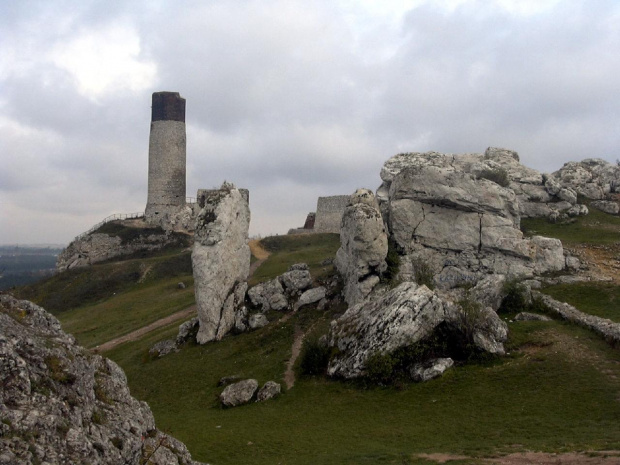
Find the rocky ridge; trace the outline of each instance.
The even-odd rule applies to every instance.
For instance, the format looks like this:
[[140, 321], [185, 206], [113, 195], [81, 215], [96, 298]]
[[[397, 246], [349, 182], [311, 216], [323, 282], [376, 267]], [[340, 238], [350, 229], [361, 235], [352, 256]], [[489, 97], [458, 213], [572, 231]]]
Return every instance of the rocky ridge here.
[[133, 398], [130, 394], [125, 375], [118, 365], [77, 345], [73, 337], [63, 332], [57, 319], [38, 306], [28, 301], [18, 300], [7, 294], [1, 294], [0, 299], [0, 435], [0, 464], [12, 465], [31, 464], [125, 464], [196, 465], [184, 444], [158, 430], [148, 405]]

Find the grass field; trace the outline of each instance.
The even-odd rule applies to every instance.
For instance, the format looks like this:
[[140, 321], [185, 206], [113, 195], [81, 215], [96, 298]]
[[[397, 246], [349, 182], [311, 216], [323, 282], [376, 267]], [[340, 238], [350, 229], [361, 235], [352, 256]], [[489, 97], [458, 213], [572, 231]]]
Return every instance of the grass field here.
[[574, 222], [567, 224], [558, 224], [550, 223], [546, 218], [525, 218], [521, 220], [521, 228], [527, 236], [540, 235], [548, 237], [552, 237], [560, 239], [564, 245], [586, 244], [599, 245], [613, 244], [620, 241], [620, 216], [613, 216], [602, 212], [593, 208], [589, 208], [589, 214], [585, 216], [575, 218]]
[[[186, 344], [179, 352], [160, 359], [149, 357], [148, 350], [155, 342], [176, 336], [180, 322], [155, 330], [136, 341], [120, 345], [104, 354], [119, 363], [126, 372], [133, 396], [148, 402], [154, 413], [158, 427], [185, 442], [195, 459], [213, 464], [433, 464], [417, 454], [441, 452], [467, 455], [470, 459], [452, 462], [462, 464], [482, 463], [477, 458], [528, 450], [555, 452], [620, 449], [620, 350], [612, 349], [590, 332], [563, 322], [511, 322], [507, 357], [477, 364], [457, 366], [438, 379], [422, 384], [408, 383], [390, 387], [370, 387], [362, 383], [345, 382], [319, 377], [298, 377], [295, 386], [275, 400], [229, 409], [220, 408], [218, 379], [232, 375], [255, 378], [262, 384], [270, 379], [282, 383], [295, 334], [312, 328], [315, 337], [325, 332], [339, 308], [323, 312], [307, 307], [282, 322], [280, 313], [270, 313], [271, 324], [257, 331], [228, 337], [219, 342], [204, 345]], [[149, 259], [106, 264], [90, 269], [100, 279], [117, 267], [127, 273], [137, 269], [139, 276], [110, 292], [106, 283], [99, 283], [97, 298], [88, 304], [56, 312], [66, 329], [75, 332], [82, 343], [92, 346], [163, 316], [194, 301], [191, 285], [184, 290], [176, 289], [178, 280], [190, 284], [182, 255], [168, 255]], [[280, 236], [263, 240], [263, 246], [272, 253], [255, 274], [255, 281], [270, 279], [283, 272], [293, 263], [308, 262], [315, 278], [332, 271], [331, 265], [322, 265], [338, 248], [338, 235]], [[586, 300], [610, 309], [617, 300], [617, 287], [593, 292]], [[70, 302], [83, 292], [63, 277], [60, 297]], [[28, 291], [49, 298], [53, 285]], [[560, 296], [570, 299], [570, 289], [557, 289]], [[91, 283], [86, 277], [73, 277], [76, 282]], [[513, 315], [501, 315], [509, 321]]]

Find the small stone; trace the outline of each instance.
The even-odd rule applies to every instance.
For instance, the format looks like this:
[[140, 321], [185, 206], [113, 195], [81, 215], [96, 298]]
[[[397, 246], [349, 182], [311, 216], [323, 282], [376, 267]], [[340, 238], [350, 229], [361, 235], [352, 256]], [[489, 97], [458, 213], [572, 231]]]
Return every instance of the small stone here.
[[177, 284], [177, 288], [180, 289], [185, 289], [186, 287], [185, 283], [181, 282], [180, 282]]
[[413, 380], [417, 382], [424, 382], [441, 376], [446, 370], [454, 365], [454, 361], [450, 358], [437, 358], [426, 363], [414, 365], [410, 370], [410, 373]]
[[325, 298], [326, 294], [326, 288], [322, 286], [316, 288], [310, 289], [304, 292], [300, 297], [298, 301], [295, 305], [295, 311], [296, 311], [303, 306], [312, 304], [320, 301]]
[[233, 407], [245, 404], [251, 401], [258, 388], [258, 382], [254, 379], [247, 379], [227, 386], [220, 395], [220, 401], [224, 407]]
[[174, 340], [169, 339], [167, 340], [161, 341], [153, 345], [149, 351], [149, 354], [159, 358], [174, 352], [178, 352], [178, 348]]
[[259, 391], [257, 395], [257, 402], [262, 402], [273, 398], [281, 394], [281, 385], [273, 381], [267, 381], [264, 385]]
[[264, 314], [260, 313], [256, 313], [256, 314], [251, 315], [248, 320], [248, 324], [250, 328], [254, 330], [257, 329], [267, 326], [269, 322], [267, 318]]
[[551, 318], [548, 317], [543, 315], [527, 312], [522, 312], [518, 314], [514, 317], [515, 322], [516, 321], [551, 321]]

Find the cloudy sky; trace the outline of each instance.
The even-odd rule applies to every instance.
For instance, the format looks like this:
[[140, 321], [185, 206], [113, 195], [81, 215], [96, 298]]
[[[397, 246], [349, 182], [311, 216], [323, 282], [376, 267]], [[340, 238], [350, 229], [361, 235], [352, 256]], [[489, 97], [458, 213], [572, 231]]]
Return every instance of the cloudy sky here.
[[555, 171], [566, 161], [597, 157], [613, 162], [620, 157], [620, 5], [617, 0], [564, 1], [560, 0], [375, 0], [174, 0], [115, 1], [111, 0], [0, 0], [0, 243], [64, 243], [110, 214], [143, 211], [146, 201], [151, 92], [178, 91], [187, 101], [187, 196], [195, 196], [196, 189], [218, 187], [224, 179], [251, 190], [252, 234], [284, 233], [291, 227], [301, 226], [319, 196], [351, 193], [358, 187], [378, 188], [380, 167], [387, 158], [402, 151], [483, 152], [487, 146], [502, 146], [518, 151], [524, 164], [545, 171]]

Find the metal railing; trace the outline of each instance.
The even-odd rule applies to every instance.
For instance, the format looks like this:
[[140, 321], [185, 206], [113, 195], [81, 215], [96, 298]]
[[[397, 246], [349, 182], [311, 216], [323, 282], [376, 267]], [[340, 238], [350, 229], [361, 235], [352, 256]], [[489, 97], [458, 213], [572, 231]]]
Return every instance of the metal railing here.
[[105, 224], [109, 222], [117, 220], [136, 219], [144, 217], [144, 212], [135, 212], [137, 213], [118, 214], [114, 214], [107, 217], [89, 229], [89, 230], [82, 233], [74, 238], [73, 241], [79, 240], [85, 237], [99, 228]]

